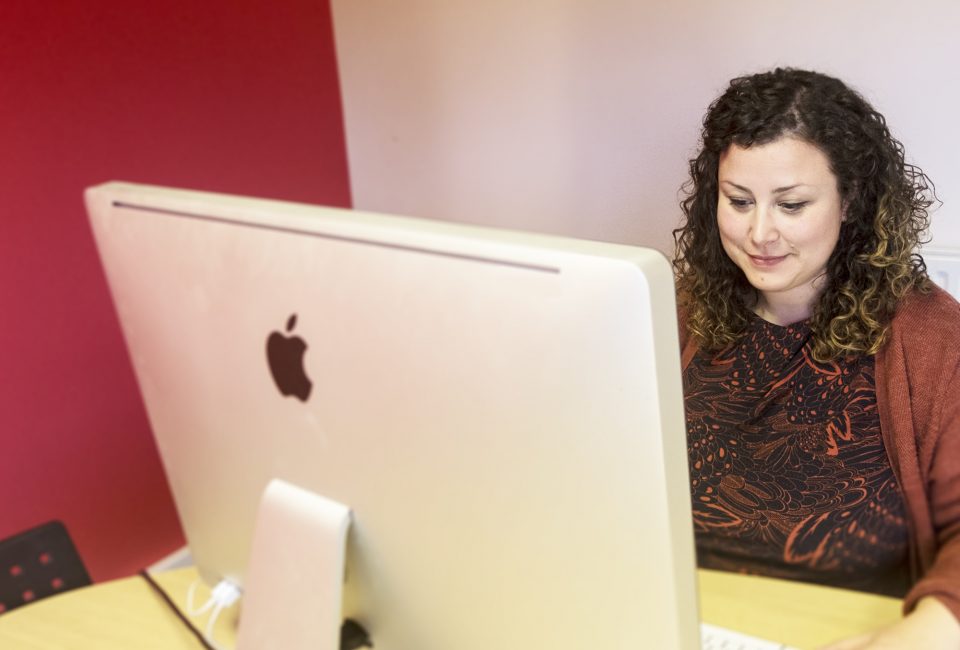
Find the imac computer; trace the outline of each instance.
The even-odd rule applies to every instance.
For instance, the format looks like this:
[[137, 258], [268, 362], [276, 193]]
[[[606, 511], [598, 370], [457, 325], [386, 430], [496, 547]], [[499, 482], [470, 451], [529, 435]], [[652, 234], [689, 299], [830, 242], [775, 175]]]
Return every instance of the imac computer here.
[[[349, 507], [352, 514], [347, 543], [341, 615], [363, 625], [377, 650], [639, 649], [690, 650], [699, 647], [695, 569], [673, 280], [669, 263], [660, 253], [647, 249], [306, 205], [111, 182], [86, 191], [91, 223], [138, 381], [193, 559], [205, 580], [245, 584], [259, 502], [268, 483], [278, 478]], [[316, 562], [300, 548], [296, 562]]]

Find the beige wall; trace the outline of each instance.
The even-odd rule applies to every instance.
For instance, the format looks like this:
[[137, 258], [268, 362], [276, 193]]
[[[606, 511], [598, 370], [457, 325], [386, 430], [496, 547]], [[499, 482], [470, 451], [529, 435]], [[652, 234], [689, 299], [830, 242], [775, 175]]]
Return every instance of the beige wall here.
[[759, 0], [630, 0], [332, 0], [354, 204], [360, 208], [647, 245], [670, 251], [670, 230], [678, 224], [677, 190], [685, 178], [687, 159], [694, 153], [703, 110], [732, 76], [776, 65], [810, 67], [840, 76], [862, 91], [886, 116], [911, 158], [934, 179], [945, 205], [933, 221], [934, 247], [960, 249], [960, 190], [960, 130], [957, 119], [960, 96], [960, 3], [951, 1], [821, 0], [798, 2]]

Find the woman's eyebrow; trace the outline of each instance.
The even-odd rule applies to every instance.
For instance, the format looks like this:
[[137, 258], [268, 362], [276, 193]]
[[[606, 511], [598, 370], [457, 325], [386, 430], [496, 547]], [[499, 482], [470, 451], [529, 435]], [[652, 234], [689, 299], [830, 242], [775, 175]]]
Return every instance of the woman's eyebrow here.
[[775, 195], [778, 194], [784, 193], [797, 188], [808, 185], [804, 183], [797, 183], [792, 185], [779, 188], [777, 188], [773, 191]]
[[[798, 183], [791, 185], [773, 189], [773, 194], [781, 194], [800, 187], [809, 185], [805, 183]], [[723, 184], [729, 185], [741, 191], [753, 194], [750, 189], [728, 180], [724, 180], [720, 182]]]
[[728, 180], [724, 180], [720, 182], [723, 184], [728, 185], [745, 193], [752, 194], [752, 192], [750, 189], [732, 182]]

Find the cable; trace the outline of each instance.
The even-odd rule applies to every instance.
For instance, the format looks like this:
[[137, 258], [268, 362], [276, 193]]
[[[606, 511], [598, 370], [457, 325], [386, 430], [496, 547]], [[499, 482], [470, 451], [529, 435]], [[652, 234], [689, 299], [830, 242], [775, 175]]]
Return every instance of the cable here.
[[194, 601], [196, 589], [200, 583], [200, 579], [196, 578], [191, 584], [187, 591], [186, 604], [186, 613], [190, 616], [195, 617], [199, 617], [214, 606], [214, 603], [212, 599], [208, 599], [204, 605], [199, 608], [194, 607]]
[[217, 650], [214, 646], [209, 643], [203, 634], [187, 617], [174, 602], [167, 593], [153, 578], [145, 568], [138, 573], [163, 600], [198, 640], [202, 646], [208, 650]]
[[187, 607], [189, 615], [196, 617], [213, 608], [207, 620], [205, 631], [201, 632], [173, 601], [167, 593], [149, 574], [145, 569], [138, 572], [163, 599], [179, 618], [190, 630], [207, 650], [221, 650], [213, 637], [215, 624], [223, 610], [229, 608], [239, 600], [242, 591], [236, 585], [226, 580], [222, 580], [211, 590], [211, 594], [207, 601], [198, 609], [194, 608], [193, 601], [198, 580], [191, 584], [187, 594]]
[[[197, 616], [212, 608], [214, 608], [207, 621], [205, 633], [200, 631], [188, 617], [174, 602], [163, 587], [156, 582], [146, 569], [137, 572], [163, 600], [203, 646], [207, 650], [221, 650], [213, 640], [213, 631], [216, 621], [223, 609], [231, 607], [241, 596], [241, 590], [235, 584], [223, 579], [212, 589], [210, 598], [198, 609], [194, 608], [193, 603], [198, 580], [191, 584], [187, 594], [187, 609], [191, 616]], [[340, 650], [354, 650], [362, 648], [372, 648], [373, 644], [366, 630], [358, 623], [351, 619], [345, 619], [341, 629]]]
[[224, 579], [215, 585], [207, 602], [215, 604], [212, 612], [208, 618], [207, 625], [205, 630], [206, 638], [212, 641], [214, 628], [216, 621], [223, 610], [230, 607], [239, 600], [241, 593], [240, 589], [233, 583]]

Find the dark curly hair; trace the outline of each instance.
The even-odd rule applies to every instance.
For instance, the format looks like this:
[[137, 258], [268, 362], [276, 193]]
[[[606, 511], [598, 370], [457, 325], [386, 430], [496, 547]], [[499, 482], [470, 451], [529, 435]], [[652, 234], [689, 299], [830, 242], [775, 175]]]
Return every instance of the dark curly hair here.
[[683, 185], [685, 222], [673, 232], [676, 249], [673, 263], [680, 305], [684, 312], [688, 331], [704, 349], [719, 350], [736, 341], [745, 330], [758, 295], [739, 268], [726, 255], [719, 236], [717, 222], [719, 159], [731, 144], [743, 147], [767, 144], [787, 135], [817, 146], [827, 156], [846, 210], [837, 245], [827, 263], [825, 289], [815, 303], [810, 321], [813, 339], [813, 357], [823, 362], [853, 354], [874, 354], [882, 347], [899, 300], [912, 290], [929, 291], [930, 283], [923, 260], [916, 251], [923, 241], [929, 222], [928, 210], [936, 199], [932, 182], [919, 168], [905, 162], [902, 144], [892, 137], [885, 120], [861, 95], [833, 77], [807, 70], [779, 69], [734, 79], [724, 93], [711, 104], [703, 122], [701, 151], [689, 164], [690, 179]]

